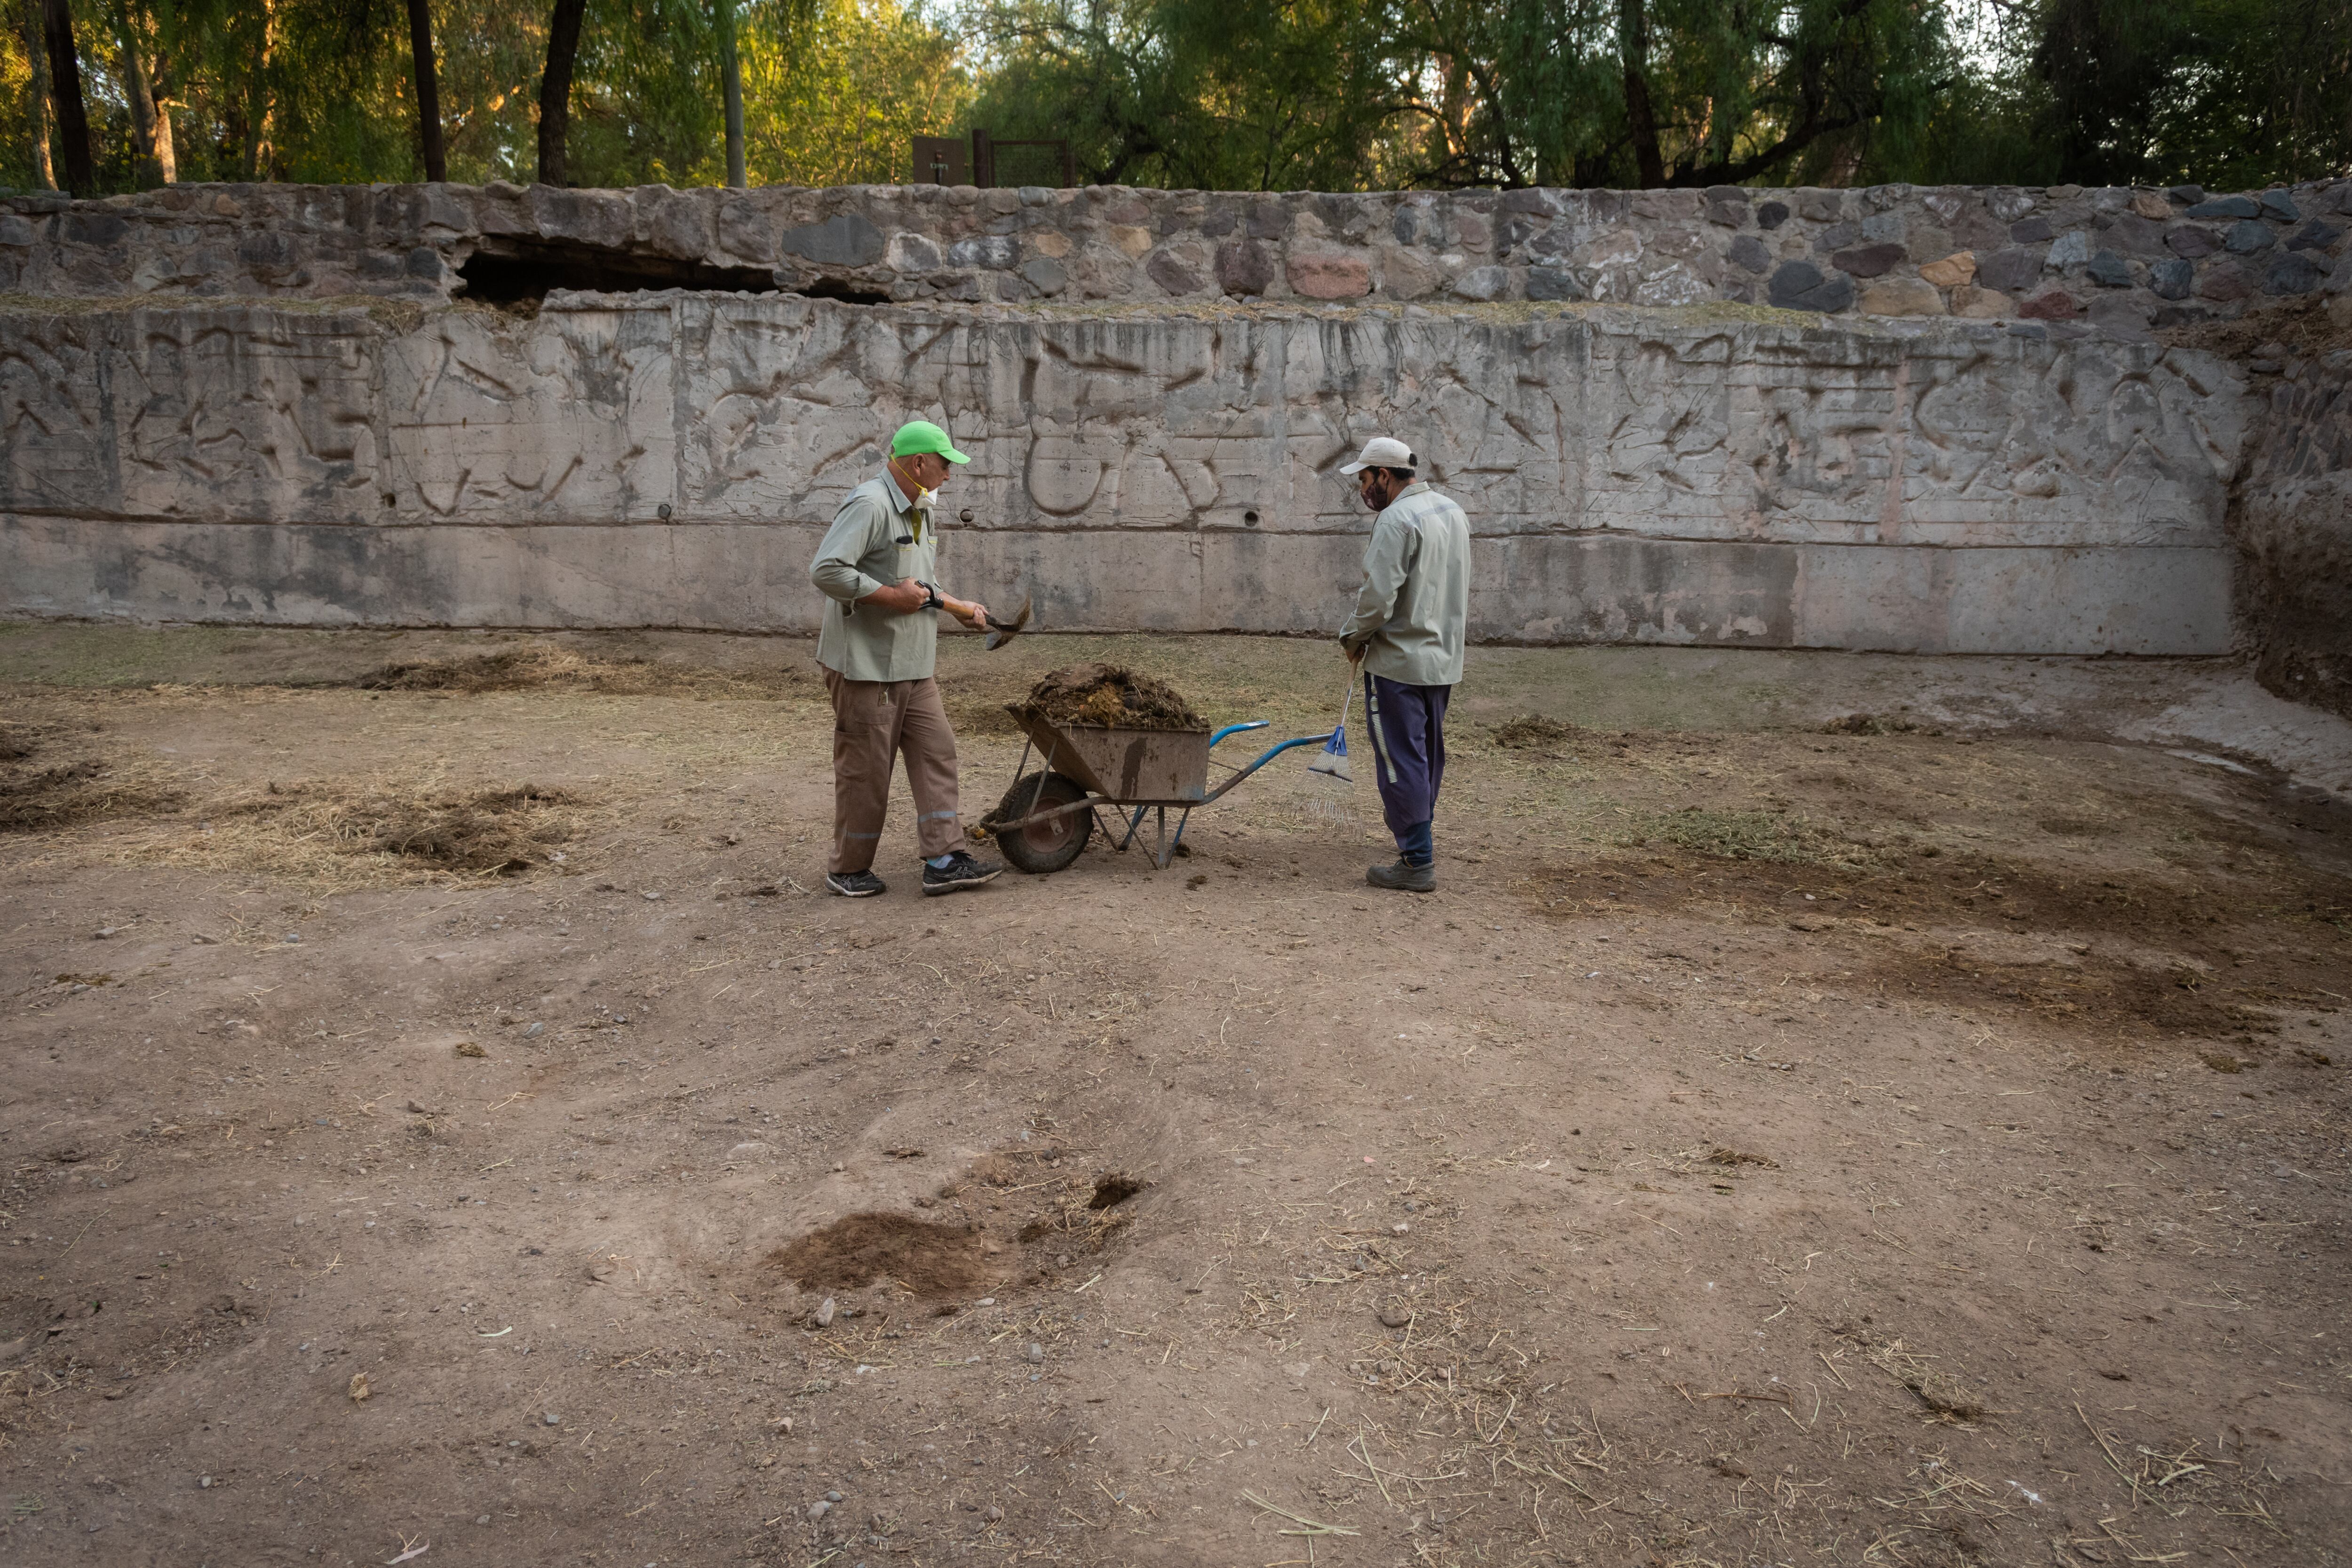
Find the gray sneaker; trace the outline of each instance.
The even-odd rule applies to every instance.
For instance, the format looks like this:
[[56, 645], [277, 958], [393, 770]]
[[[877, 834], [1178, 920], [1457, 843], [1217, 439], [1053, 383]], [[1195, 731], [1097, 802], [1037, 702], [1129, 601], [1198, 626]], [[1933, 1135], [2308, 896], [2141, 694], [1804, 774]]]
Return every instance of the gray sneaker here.
[[1391, 865], [1369, 867], [1365, 877], [1369, 884], [1379, 889], [1432, 893], [1436, 889], [1433, 863], [1416, 867], [1400, 859]]

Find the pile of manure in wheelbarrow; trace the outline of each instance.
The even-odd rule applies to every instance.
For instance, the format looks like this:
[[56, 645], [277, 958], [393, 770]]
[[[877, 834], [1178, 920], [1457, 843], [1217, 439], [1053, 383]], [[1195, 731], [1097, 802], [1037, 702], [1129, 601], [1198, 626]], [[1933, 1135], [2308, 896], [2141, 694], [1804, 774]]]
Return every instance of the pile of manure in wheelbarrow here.
[[1024, 702], [1009, 705], [1014, 714], [1055, 723], [1137, 730], [1181, 731], [1205, 730], [1209, 727], [1182, 695], [1162, 681], [1122, 666], [1092, 660], [1057, 669], [1035, 683]]

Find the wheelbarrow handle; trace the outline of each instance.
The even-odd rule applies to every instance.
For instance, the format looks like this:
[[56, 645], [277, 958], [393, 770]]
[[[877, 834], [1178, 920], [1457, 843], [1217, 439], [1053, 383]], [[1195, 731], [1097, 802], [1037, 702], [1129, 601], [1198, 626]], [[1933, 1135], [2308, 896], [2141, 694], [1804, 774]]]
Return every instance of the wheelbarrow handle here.
[[1236, 772], [1215, 789], [1207, 794], [1197, 805], [1205, 805], [1215, 800], [1281, 754], [1297, 747], [1323, 744], [1330, 741], [1332, 731], [1293, 739], [1278, 743]]
[[1235, 733], [1269, 727], [1270, 721], [1254, 721], [1229, 725], [1217, 730], [1212, 736], [1208, 744], [1213, 748], [1227, 737]]

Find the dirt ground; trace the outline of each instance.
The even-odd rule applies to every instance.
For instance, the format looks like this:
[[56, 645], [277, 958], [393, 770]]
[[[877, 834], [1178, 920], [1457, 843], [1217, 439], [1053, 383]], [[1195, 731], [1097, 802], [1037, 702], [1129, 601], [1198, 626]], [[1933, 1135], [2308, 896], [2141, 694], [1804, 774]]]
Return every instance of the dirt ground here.
[[[870, 901], [818, 897], [829, 830], [828, 723], [806, 644], [784, 639], [0, 627], [0, 1559], [28, 1563], [1135, 1564], [2343, 1563], [2352, 1547], [2352, 1360], [2344, 1344], [2352, 1018], [2352, 808], [2262, 763], [2352, 778], [2352, 751], [2221, 664], [1918, 659], [1645, 649], [1476, 649], [1454, 713], [1435, 896], [1374, 895], [1360, 870], [1384, 854], [1369, 780], [1344, 793], [1288, 756], [1197, 817], [1168, 872], [1097, 840], [1069, 871], [921, 900], [902, 795]], [[1024, 637], [996, 656], [949, 638], [941, 675], [962, 730], [968, 822], [1008, 785], [1021, 742], [1000, 708], [1055, 665], [1106, 658], [1170, 679], [1214, 724], [1263, 716], [1276, 737], [1327, 727], [1342, 686], [1329, 647], [1265, 640]], [[2232, 712], [2257, 736], [2234, 751], [2180, 716]]]

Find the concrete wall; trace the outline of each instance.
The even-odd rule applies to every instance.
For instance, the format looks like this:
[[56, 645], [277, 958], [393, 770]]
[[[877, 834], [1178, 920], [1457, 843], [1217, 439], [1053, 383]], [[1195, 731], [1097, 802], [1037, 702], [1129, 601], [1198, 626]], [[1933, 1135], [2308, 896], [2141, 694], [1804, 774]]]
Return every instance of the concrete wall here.
[[1401, 434], [1471, 511], [1477, 534], [1477, 636], [1999, 652], [2220, 653], [2231, 645], [2226, 498], [2248, 426], [2243, 379], [2223, 360], [2126, 335], [1976, 320], [1841, 320], [1722, 305], [1650, 310], [1528, 303], [1451, 308], [851, 306], [789, 296], [555, 294], [534, 318], [477, 309], [177, 300], [134, 308], [0, 306], [0, 573], [8, 613], [321, 624], [809, 627], [818, 605], [804, 563], [837, 499], [879, 463], [878, 437], [909, 416], [940, 418], [976, 461], [950, 489], [950, 584], [999, 601], [1034, 589], [1046, 628], [1326, 631], [1341, 617], [1366, 523], [1334, 469], [1367, 434]]
[[[546, 187], [187, 185], [79, 204], [50, 194], [0, 198], [0, 292], [76, 298], [222, 294], [277, 299], [375, 295], [447, 300], [476, 256], [521, 258], [529, 268], [624, 266], [679, 284], [845, 291], [896, 302], [1160, 302], [1222, 298], [1354, 301], [1587, 301], [1674, 307], [1716, 300], [1848, 315], [2021, 318], [2126, 333], [2236, 315], [2323, 292], [2352, 292], [2352, 179], [2237, 195], [2122, 189], [1882, 186], [1860, 189], [1287, 194], [869, 186], [824, 189], [571, 191]], [[575, 277], [572, 287], [635, 286]]]
[[2258, 678], [2276, 694], [2352, 717], [2352, 351], [2339, 351], [2262, 363], [2258, 375], [2256, 436], [2230, 516], [2230, 531], [2240, 550], [2237, 598], [2242, 634], [2255, 654]]

